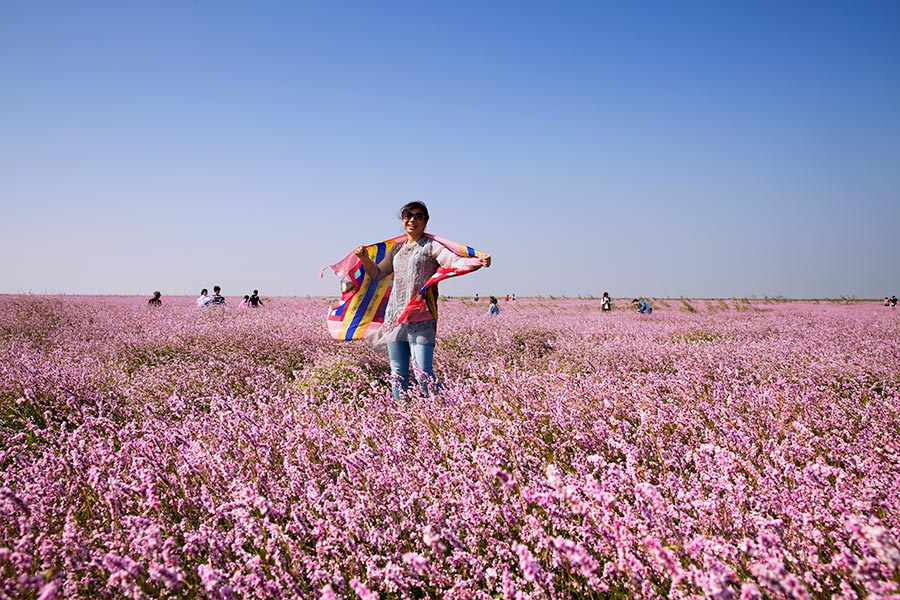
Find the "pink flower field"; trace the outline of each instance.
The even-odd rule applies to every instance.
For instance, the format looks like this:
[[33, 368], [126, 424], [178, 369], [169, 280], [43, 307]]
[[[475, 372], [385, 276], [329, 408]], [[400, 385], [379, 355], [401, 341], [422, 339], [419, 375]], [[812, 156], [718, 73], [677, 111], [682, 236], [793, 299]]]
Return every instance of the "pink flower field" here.
[[485, 300], [443, 299], [435, 363], [443, 388], [439, 398], [415, 394], [404, 404], [391, 400], [387, 359], [360, 343], [334, 342], [324, 333], [328, 299], [271, 298], [262, 309], [195, 309], [191, 298], [164, 298], [161, 309], [149, 309], [145, 298], [0, 296], [0, 598], [486, 598], [900, 598], [900, 312], [874, 303], [651, 300], [653, 315], [638, 315], [620, 299], [610, 314], [601, 314], [598, 300], [523, 299], [500, 303], [501, 315], [490, 319]]

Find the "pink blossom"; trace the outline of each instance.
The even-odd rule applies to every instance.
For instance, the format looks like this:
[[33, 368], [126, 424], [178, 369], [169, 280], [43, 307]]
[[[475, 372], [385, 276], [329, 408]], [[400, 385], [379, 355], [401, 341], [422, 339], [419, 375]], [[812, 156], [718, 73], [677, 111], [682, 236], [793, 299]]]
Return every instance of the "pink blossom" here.
[[464, 300], [443, 300], [435, 365], [442, 388], [439, 399], [415, 393], [401, 406], [391, 400], [386, 359], [363, 344], [337, 344], [322, 332], [327, 299], [276, 298], [262, 311], [180, 311], [174, 302], [150, 313], [129, 298], [72, 298], [63, 303], [41, 296], [0, 296], [0, 597], [146, 597], [149, 593], [224, 598], [336, 597], [559, 598], [599, 596], [717, 598], [896, 596], [900, 571], [900, 410], [900, 373], [897, 362], [900, 321], [877, 306], [821, 302], [697, 301], [691, 314], [660, 298], [651, 323], [623, 311], [601, 316], [579, 300], [518, 299], [503, 322], [489, 322]]

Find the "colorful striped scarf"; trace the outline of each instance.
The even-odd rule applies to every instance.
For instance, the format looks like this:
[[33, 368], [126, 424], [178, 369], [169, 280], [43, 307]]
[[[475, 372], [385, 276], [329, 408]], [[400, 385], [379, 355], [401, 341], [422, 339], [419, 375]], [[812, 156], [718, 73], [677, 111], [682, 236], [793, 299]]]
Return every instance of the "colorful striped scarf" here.
[[[339, 340], [356, 340], [379, 333], [384, 321], [385, 312], [392, 287], [393, 275], [375, 281], [366, 274], [361, 261], [353, 252], [330, 267], [343, 283], [341, 300], [330, 309], [327, 320], [328, 331], [333, 338]], [[438, 283], [446, 278], [467, 274], [481, 267], [480, 259], [487, 255], [468, 246], [428, 234], [424, 234], [434, 242], [441, 244], [456, 255], [467, 259], [462, 267], [448, 268], [439, 265], [437, 270], [420, 289], [399, 316], [398, 323], [410, 323], [437, 319]], [[407, 235], [401, 235], [366, 247], [369, 258], [377, 265], [398, 245], [406, 243]]]

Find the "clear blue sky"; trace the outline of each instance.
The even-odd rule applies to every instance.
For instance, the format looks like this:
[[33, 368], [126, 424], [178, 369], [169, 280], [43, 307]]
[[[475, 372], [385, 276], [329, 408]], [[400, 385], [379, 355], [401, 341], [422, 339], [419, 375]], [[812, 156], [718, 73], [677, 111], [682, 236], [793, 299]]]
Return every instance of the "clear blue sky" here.
[[443, 294], [575, 295], [869, 297], [900, 293], [897, 232], [900, 227], [900, 2], [423, 2], [9, 1], [0, 3], [0, 292], [189, 295], [218, 283], [232, 296], [258, 289], [265, 295], [334, 295], [337, 279], [317, 273], [356, 246], [400, 233], [397, 209], [408, 200], [423, 200], [431, 209], [430, 231], [492, 253], [494, 267], [442, 286]]

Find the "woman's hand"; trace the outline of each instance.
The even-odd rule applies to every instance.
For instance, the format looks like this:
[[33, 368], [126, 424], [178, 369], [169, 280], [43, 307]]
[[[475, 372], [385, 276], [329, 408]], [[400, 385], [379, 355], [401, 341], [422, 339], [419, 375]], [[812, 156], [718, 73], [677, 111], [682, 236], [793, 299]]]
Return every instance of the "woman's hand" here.
[[375, 265], [369, 256], [365, 246], [358, 246], [353, 252], [360, 260], [365, 270], [370, 273], [375, 269]]
[[486, 255], [481, 258], [481, 265], [485, 267], [490, 267], [491, 263], [491, 257], [490, 255]]

